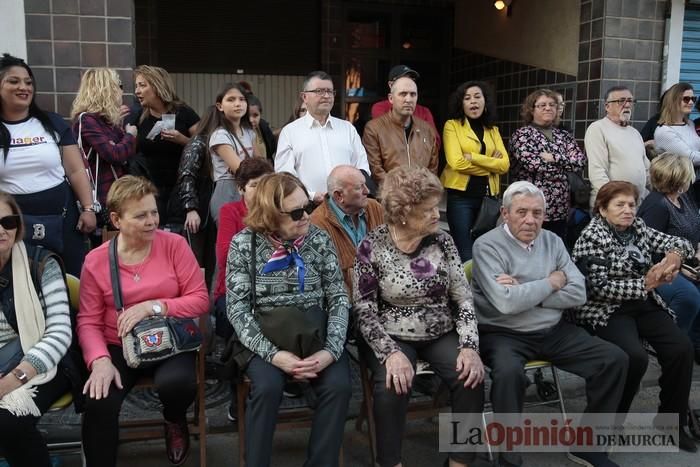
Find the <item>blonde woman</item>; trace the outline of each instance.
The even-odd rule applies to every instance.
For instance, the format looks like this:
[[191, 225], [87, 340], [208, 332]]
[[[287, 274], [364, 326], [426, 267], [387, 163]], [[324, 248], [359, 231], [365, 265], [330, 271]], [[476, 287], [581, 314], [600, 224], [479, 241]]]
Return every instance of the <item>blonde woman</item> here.
[[125, 174], [127, 161], [136, 153], [136, 144], [137, 126], [128, 124], [122, 129], [120, 109], [123, 94], [121, 81], [116, 71], [109, 68], [94, 68], [88, 70], [83, 74], [77, 96], [73, 103], [71, 114], [73, 122], [73, 132], [89, 163], [91, 178], [96, 182], [96, 197], [102, 207], [106, 206], [107, 192], [115, 180]]
[[688, 119], [697, 101], [692, 85], [688, 83], [676, 83], [664, 95], [661, 105], [661, 110], [657, 128], [654, 133], [655, 148], [657, 153], [672, 152], [690, 158], [697, 171], [700, 166], [700, 139], [695, 130], [694, 123]]
[[[138, 126], [138, 150], [143, 156], [147, 173], [139, 174], [149, 177], [158, 190], [158, 202], [161, 224], [175, 222], [184, 223], [184, 214], [177, 199], [177, 193], [173, 193], [177, 178], [180, 158], [184, 147], [195, 133], [200, 119], [197, 113], [180, 100], [176, 94], [172, 79], [164, 68], [146, 65], [141, 65], [134, 70], [135, 84], [135, 95], [143, 109], [131, 116], [129, 120]], [[164, 128], [162, 121], [163, 114], [175, 114], [174, 128]], [[172, 193], [174, 197], [173, 202], [169, 203]]]

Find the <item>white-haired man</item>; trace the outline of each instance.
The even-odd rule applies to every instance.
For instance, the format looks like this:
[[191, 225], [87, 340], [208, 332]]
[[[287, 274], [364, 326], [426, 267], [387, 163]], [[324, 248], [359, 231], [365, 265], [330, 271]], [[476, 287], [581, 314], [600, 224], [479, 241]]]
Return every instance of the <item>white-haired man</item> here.
[[[547, 360], [559, 367], [586, 379], [587, 413], [614, 413], [622, 393], [622, 386], [627, 370], [627, 355], [616, 346], [592, 336], [583, 329], [562, 319], [563, 311], [586, 303], [585, 279], [571, 259], [561, 239], [555, 234], [542, 228], [546, 208], [544, 196], [540, 189], [529, 182], [521, 181], [511, 184], [504, 194], [501, 212], [505, 223], [478, 238], [473, 247], [473, 278], [472, 291], [479, 324], [480, 348], [483, 361], [491, 370], [491, 401], [495, 413], [521, 413], [527, 381], [524, 370], [525, 362], [538, 359]], [[573, 461], [591, 466], [616, 466], [604, 452], [573, 452], [568, 454]], [[503, 452], [499, 461], [501, 466], [520, 466], [523, 458], [517, 453]]]

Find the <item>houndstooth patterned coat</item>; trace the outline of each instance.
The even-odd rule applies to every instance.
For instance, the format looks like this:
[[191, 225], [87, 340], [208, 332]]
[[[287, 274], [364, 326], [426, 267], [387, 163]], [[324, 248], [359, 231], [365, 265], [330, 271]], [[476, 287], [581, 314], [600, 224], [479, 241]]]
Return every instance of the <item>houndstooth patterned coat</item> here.
[[[587, 303], [576, 309], [576, 321], [594, 327], [607, 325], [609, 317], [620, 308], [623, 301], [632, 300], [645, 300], [649, 294], [654, 301], [675, 318], [674, 313], [654, 290], [646, 292], [644, 278], [646, 271], [638, 271], [622, 243], [615, 238], [606, 221], [600, 216], [596, 216], [584, 230], [574, 246], [572, 257], [586, 277], [588, 297]], [[690, 242], [682, 238], [668, 235], [646, 226], [642, 219], [636, 218], [631, 228], [636, 232], [636, 244], [649, 266], [653, 265], [652, 254], [664, 254], [674, 250], [682, 255], [684, 260], [694, 254], [694, 249]]]

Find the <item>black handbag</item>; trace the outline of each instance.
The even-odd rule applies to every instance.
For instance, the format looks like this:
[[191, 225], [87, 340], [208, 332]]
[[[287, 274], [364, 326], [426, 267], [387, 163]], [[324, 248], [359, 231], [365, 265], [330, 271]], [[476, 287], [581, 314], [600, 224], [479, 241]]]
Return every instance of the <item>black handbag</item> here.
[[0, 375], [4, 375], [8, 373], [16, 367], [21, 362], [24, 355], [21, 344], [20, 338], [16, 337], [3, 345], [0, 349]]
[[[154, 316], [145, 319], [136, 324], [130, 332], [122, 338], [123, 355], [128, 366], [132, 368], [145, 368], [180, 353], [195, 351], [200, 348], [203, 340], [201, 332], [196, 322], [191, 318], [177, 318]], [[117, 236], [110, 241], [109, 250], [109, 260], [111, 281], [115, 306], [118, 313], [124, 312], [124, 306], [121, 289], [117, 257]]]
[[489, 185], [487, 181], [487, 191], [482, 201], [477, 217], [472, 226], [471, 231], [472, 238], [475, 239], [496, 227], [500, 216], [501, 200], [499, 197], [491, 195]]

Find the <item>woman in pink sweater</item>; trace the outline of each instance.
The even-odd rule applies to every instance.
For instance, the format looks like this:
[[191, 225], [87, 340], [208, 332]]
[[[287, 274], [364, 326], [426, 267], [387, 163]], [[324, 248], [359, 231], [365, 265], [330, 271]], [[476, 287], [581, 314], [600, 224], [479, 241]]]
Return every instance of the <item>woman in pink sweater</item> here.
[[86, 400], [82, 431], [84, 452], [87, 466], [107, 467], [116, 465], [119, 427], [118, 420], [122, 402], [139, 377], [147, 372], [153, 375], [157, 392], [163, 404], [167, 455], [173, 465], [183, 464], [189, 449], [189, 436], [186, 420], [186, 412], [196, 396], [195, 352], [178, 354], [147, 370], [128, 368], [123, 356], [121, 338], [143, 319], [158, 314], [179, 317], [195, 317], [207, 312], [209, 302], [203, 276], [192, 252], [182, 237], [157, 229], [159, 218], [155, 197], [157, 190], [150, 181], [132, 176], [125, 176], [113, 183], [108, 193], [107, 206], [112, 224], [119, 229], [117, 253], [125, 312], [118, 314], [113, 299], [108, 256], [108, 242], [89, 253], [82, 269], [77, 333], [90, 376], [84, 388]]

